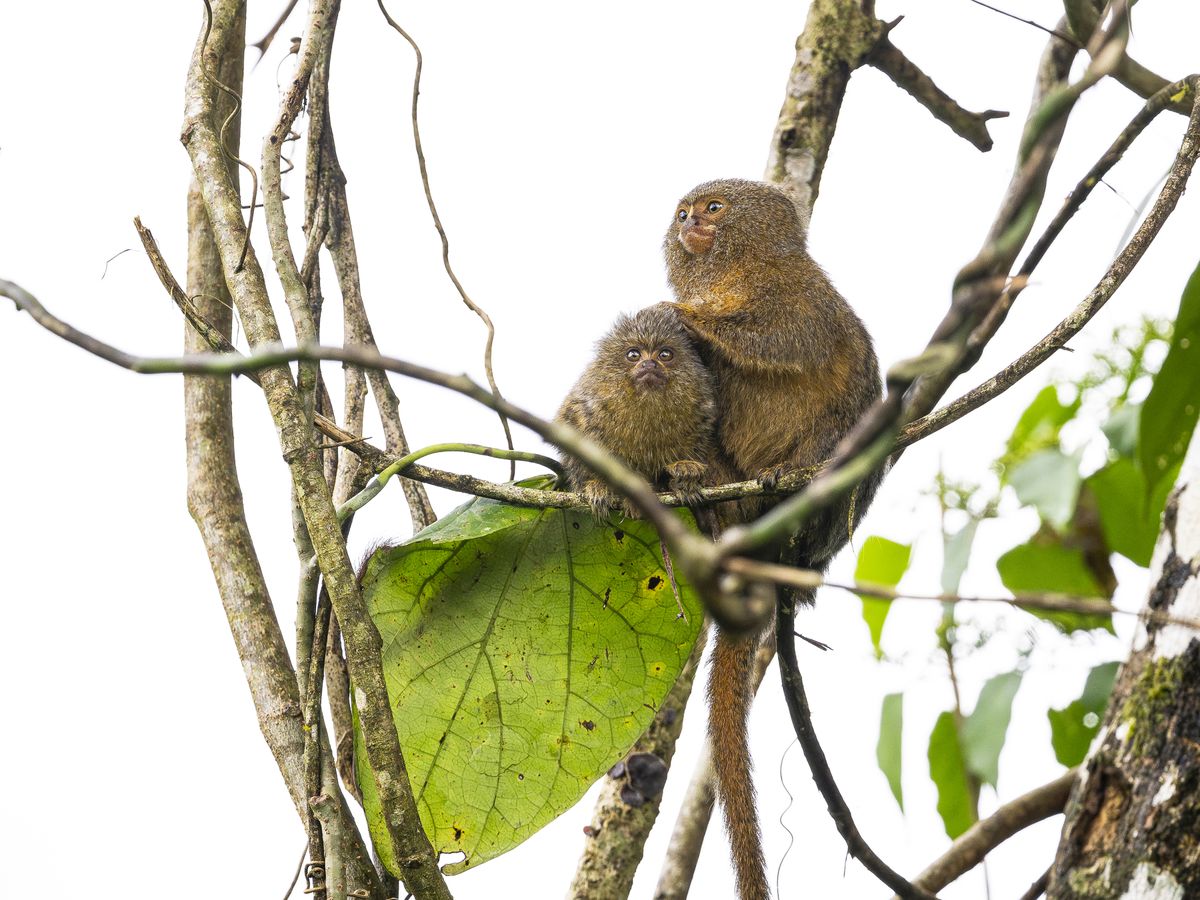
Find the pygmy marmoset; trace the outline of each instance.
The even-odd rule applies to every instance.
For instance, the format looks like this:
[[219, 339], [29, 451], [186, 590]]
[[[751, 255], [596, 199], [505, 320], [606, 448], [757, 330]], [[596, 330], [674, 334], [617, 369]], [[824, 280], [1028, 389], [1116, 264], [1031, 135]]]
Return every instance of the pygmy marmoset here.
[[[693, 500], [703, 480], [711, 451], [715, 412], [713, 380], [673, 309], [664, 303], [619, 318], [610, 331], [597, 344], [596, 355], [561, 405], [556, 418], [571, 425], [622, 459], [659, 488], [667, 488]], [[620, 506], [628, 516], [637, 515], [582, 463], [567, 453], [562, 459], [570, 487], [583, 492], [598, 520], [606, 517], [610, 507]]]
[[[773, 488], [783, 474], [811, 470], [827, 458], [882, 391], [877, 360], [864, 325], [806, 251], [806, 231], [793, 201], [781, 190], [762, 183], [730, 179], [701, 184], [678, 202], [664, 244], [669, 279], [676, 296], [675, 306], [715, 379], [718, 423], [716, 449], [739, 476]], [[709, 686], [712, 753], [742, 900], [766, 900], [769, 895], [750, 770], [745, 721], [751, 699], [750, 680], [761, 633], [739, 634], [721, 628], [715, 642]], [[814, 517], [782, 547], [769, 548], [766, 557], [823, 571], [869, 503], [882, 476], [876, 472], [851, 495]], [[726, 523], [748, 520], [769, 507], [772, 501], [745, 501], [721, 515]], [[799, 602], [812, 602], [810, 590]]]

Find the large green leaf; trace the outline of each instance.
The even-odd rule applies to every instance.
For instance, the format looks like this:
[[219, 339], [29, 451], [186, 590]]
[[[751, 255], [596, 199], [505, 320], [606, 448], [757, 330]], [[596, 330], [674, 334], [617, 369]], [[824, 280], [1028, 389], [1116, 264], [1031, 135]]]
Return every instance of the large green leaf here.
[[1142, 469], [1147, 477], [1147, 496], [1166, 479], [1182, 459], [1200, 414], [1200, 265], [1185, 286], [1173, 329], [1170, 347], [1143, 406], [1139, 427], [1138, 455]]
[[1162, 481], [1152, 497], [1147, 497], [1144, 477], [1140, 469], [1132, 459], [1120, 457], [1088, 478], [1087, 484], [1096, 500], [1105, 541], [1111, 550], [1122, 554], [1138, 565], [1148, 567], [1160, 527], [1163, 509], [1178, 469], [1178, 463], [1171, 477]]
[[942, 819], [947, 834], [952, 840], [960, 835], [976, 821], [975, 806], [960, 744], [953, 711], [947, 711], [940, 714], [931, 733], [928, 751], [930, 774], [938, 793], [937, 810]]
[[1078, 456], [1069, 456], [1056, 449], [1046, 449], [1035, 452], [1011, 468], [1008, 473], [1008, 481], [1022, 503], [1036, 508], [1041, 518], [1060, 530], [1064, 528], [1072, 518], [1081, 482]]
[[[1060, 545], [1029, 542], [1005, 553], [997, 561], [997, 570], [1005, 587], [1015, 594], [1063, 594], [1087, 598], [1101, 598], [1105, 594], [1087, 567], [1081, 551]], [[1113, 632], [1111, 615], [1104, 615], [1040, 610], [1029, 608], [1029, 612], [1053, 623], [1065, 632], [1100, 628]]]
[[901, 776], [902, 770], [903, 695], [903, 693], [892, 693], [885, 696], [882, 703], [880, 729], [876, 752], [878, 766], [886, 778], [892, 793], [902, 812], [904, 807]]
[[1051, 729], [1051, 742], [1057, 759], [1063, 766], [1072, 767], [1082, 762], [1101, 724], [1101, 717], [1109, 697], [1119, 664], [1115, 661], [1097, 666], [1090, 671], [1081, 696], [1063, 709], [1049, 709], [1047, 713]]
[[1052, 384], [1042, 389], [1028, 407], [1024, 410], [1008, 440], [1005, 452], [1000, 461], [1006, 472], [1013, 466], [1039, 450], [1057, 447], [1060, 432], [1064, 424], [1072, 419], [1080, 406], [1080, 400], [1078, 396], [1069, 404], [1060, 403], [1058, 389]]
[[[383, 639], [383, 663], [396, 724], [422, 822], [437, 852], [466, 854], [445, 871], [457, 873], [511, 849], [571, 806], [641, 736], [692, 650], [704, 613], [688, 585], [680, 583], [687, 620], [680, 618], [653, 527], [631, 520], [618, 528], [596, 525], [588, 514], [572, 511], [522, 509], [478, 498], [401, 545], [373, 556], [363, 581], [364, 598]], [[381, 813], [356, 728], [358, 775], [373, 839], [389, 870], [400, 875], [383, 833]]]
[[1005, 741], [1013, 700], [1021, 682], [1022, 672], [1013, 671], [990, 678], [982, 688], [974, 710], [964, 723], [961, 737], [963, 754], [967, 768], [983, 783], [996, 787], [998, 778], [998, 760]]
[[[889, 587], [895, 587], [907, 569], [911, 555], [911, 545], [900, 544], [879, 536], [871, 536], [866, 539], [859, 553], [854, 576], [857, 581]], [[860, 594], [862, 602], [862, 616], [868, 626], [873, 647], [877, 659], [882, 657], [881, 638], [883, 626], [893, 604], [888, 601]]]

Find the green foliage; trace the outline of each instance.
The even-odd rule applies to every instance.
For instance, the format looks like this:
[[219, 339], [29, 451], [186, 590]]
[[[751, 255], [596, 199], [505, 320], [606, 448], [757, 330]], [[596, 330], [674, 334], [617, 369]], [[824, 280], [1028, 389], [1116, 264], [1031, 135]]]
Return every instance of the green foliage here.
[[903, 693], [890, 693], [883, 698], [881, 709], [880, 731], [876, 749], [877, 764], [887, 780], [892, 793], [902, 812], [904, 808], [901, 776], [902, 770], [903, 695]]
[[1182, 460], [1200, 413], [1200, 268], [1198, 266], [1185, 287], [1176, 319], [1169, 349], [1143, 407], [1140, 421], [1138, 456], [1142, 470], [1146, 475], [1146, 496], [1150, 495], [1172, 472]]
[[977, 819], [975, 793], [969, 779], [953, 711], [947, 711], [940, 714], [930, 735], [928, 757], [931, 778], [937, 790], [937, 810], [942, 819], [947, 835], [953, 840], [969, 828]]
[[[889, 587], [895, 587], [907, 569], [911, 558], [911, 545], [904, 545], [876, 535], [866, 539], [859, 553], [854, 576], [857, 581]], [[877, 659], [882, 658], [881, 639], [883, 626], [893, 603], [868, 595], [860, 595], [862, 602], [862, 616], [868, 626], [874, 651]]]
[[1180, 464], [1176, 464], [1170, 477], [1161, 482], [1151, 497], [1147, 498], [1147, 491], [1142, 470], [1132, 458], [1120, 457], [1089, 477], [1086, 483], [1096, 501], [1106, 544], [1112, 551], [1122, 554], [1139, 566], [1148, 567], [1160, 527], [1163, 509]]
[[1111, 662], [1097, 666], [1090, 671], [1081, 696], [1063, 709], [1049, 709], [1047, 713], [1051, 729], [1051, 741], [1057, 761], [1068, 768], [1082, 762], [1100, 726], [1102, 714], [1107, 703], [1118, 668], [1118, 663]]
[[972, 713], [964, 722], [961, 734], [962, 751], [967, 769], [982, 782], [995, 788], [997, 784], [999, 756], [1004, 744], [1010, 719], [1013, 700], [1021, 684], [1022, 672], [1013, 671], [990, 678], [984, 685]]
[[1132, 458], [1136, 454], [1141, 404], [1124, 404], [1114, 409], [1101, 429], [1111, 448], [1118, 456]]
[[[997, 562], [997, 569], [1006, 588], [1016, 594], [1056, 593], [1084, 597], [1100, 597], [1105, 593], [1093, 576], [1086, 563], [1082, 551], [1059, 544], [1040, 543], [1035, 540], [1014, 548], [1001, 556]], [[1112, 632], [1111, 616], [1030, 609], [1034, 615], [1052, 622], [1065, 632], [1101, 628]]]
[[1058, 389], [1052, 384], [1042, 389], [1020, 417], [1007, 443], [1005, 452], [997, 462], [997, 468], [1006, 473], [1016, 464], [1041, 450], [1057, 448], [1062, 427], [1073, 418], [1081, 403], [1078, 393], [1070, 404], [1064, 404], [1059, 400]]
[[1067, 455], [1056, 449], [1038, 450], [1008, 470], [1007, 480], [1022, 503], [1036, 508], [1042, 519], [1059, 530], [1065, 529], [1072, 519], [1081, 483], [1079, 470], [1080, 454]]
[[[680, 619], [655, 532], [646, 522], [629, 522], [618, 528], [596, 525], [588, 515], [573, 511], [523, 509], [477, 498], [400, 546], [374, 555], [364, 577], [364, 598], [384, 641], [383, 663], [396, 724], [423, 826], [438, 853], [465, 852], [465, 859], [446, 868], [457, 873], [509, 850], [575, 803], [588, 787], [627, 751], [647, 726], [692, 650], [704, 615], [690, 587], [680, 584], [687, 619]], [[358, 773], [373, 837], [390, 871], [400, 875], [381, 832], [381, 813], [356, 729]]]

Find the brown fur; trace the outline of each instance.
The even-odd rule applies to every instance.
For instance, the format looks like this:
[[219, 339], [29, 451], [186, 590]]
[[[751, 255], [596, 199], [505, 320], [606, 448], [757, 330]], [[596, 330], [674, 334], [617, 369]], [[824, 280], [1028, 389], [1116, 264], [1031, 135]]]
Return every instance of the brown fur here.
[[[614, 453], [658, 487], [678, 491], [686, 497], [703, 485], [712, 452], [715, 409], [713, 380], [674, 310], [668, 304], [659, 304], [618, 319], [609, 333], [598, 342], [595, 357], [564, 401], [557, 416]], [[604, 518], [609, 507], [619, 503], [609, 490], [577, 458], [562, 456], [570, 487], [585, 492], [598, 518]], [[640, 381], [636, 373], [638, 365], [654, 367], [653, 377]], [[629, 350], [637, 350], [640, 359], [631, 362], [627, 357]], [[670, 359], [662, 359], [663, 349], [671, 352]], [[625, 514], [636, 515], [627, 506]]]
[[[681, 317], [716, 380], [718, 415], [717, 445], [738, 475], [772, 486], [785, 472], [811, 467], [830, 457], [837, 445], [881, 392], [877, 360], [866, 328], [806, 251], [806, 234], [794, 204], [782, 191], [762, 183], [727, 179], [700, 185], [681, 200], [664, 242], [668, 273]], [[746, 726], [751, 697], [749, 680], [759, 635], [740, 635], [718, 630], [710, 678], [710, 735], [718, 786], [728, 826], [741, 900], [767, 900], [769, 893], [754, 800]], [[849, 537], [850, 499], [818, 516], [784, 548], [773, 548], [767, 556], [822, 570]], [[879, 482], [878, 474], [861, 485], [854, 498], [854, 519], [862, 516]], [[743, 521], [760, 513], [768, 503], [742, 503], [725, 518]]]

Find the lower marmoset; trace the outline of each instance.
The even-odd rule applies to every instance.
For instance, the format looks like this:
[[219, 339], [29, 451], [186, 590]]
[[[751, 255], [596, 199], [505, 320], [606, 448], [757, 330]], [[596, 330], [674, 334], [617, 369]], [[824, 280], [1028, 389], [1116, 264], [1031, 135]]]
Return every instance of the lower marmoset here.
[[[704, 482], [712, 459], [716, 411], [714, 381], [674, 310], [663, 303], [621, 317], [597, 344], [596, 354], [562, 404], [555, 418], [572, 426], [613, 453], [659, 488], [667, 488], [692, 501]], [[604, 519], [611, 508], [618, 507], [627, 515], [635, 518], [637, 512], [624, 503], [582, 463], [567, 453], [561, 456], [570, 488], [583, 492], [597, 519]]]

